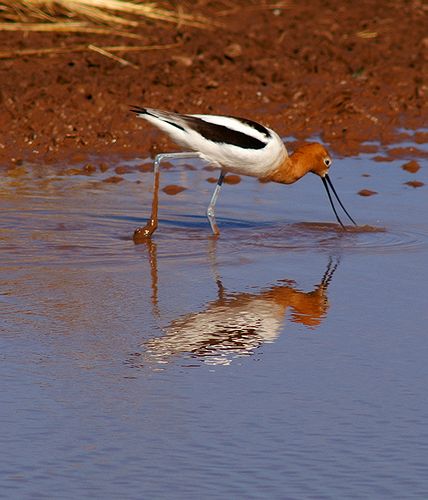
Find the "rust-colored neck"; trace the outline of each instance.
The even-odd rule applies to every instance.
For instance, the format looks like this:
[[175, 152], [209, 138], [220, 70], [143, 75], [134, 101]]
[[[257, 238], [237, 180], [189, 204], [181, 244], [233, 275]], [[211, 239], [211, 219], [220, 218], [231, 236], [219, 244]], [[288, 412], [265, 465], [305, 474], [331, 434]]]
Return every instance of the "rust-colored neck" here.
[[309, 143], [301, 146], [294, 151], [295, 152], [285, 159], [274, 172], [269, 175], [267, 179], [271, 181], [286, 184], [290, 184], [295, 182], [312, 170], [322, 160], [321, 157], [325, 154], [327, 154], [324, 148], [320, 144], [314, 143]]
[[310, 163], [310, 158], [305, 156], [304, 152], [297, 149], [293, 154], [286, 158], [282, 164], [269, 176], [268, 180], [284, 184], [292, 184], [309, 172], [311, 168]]

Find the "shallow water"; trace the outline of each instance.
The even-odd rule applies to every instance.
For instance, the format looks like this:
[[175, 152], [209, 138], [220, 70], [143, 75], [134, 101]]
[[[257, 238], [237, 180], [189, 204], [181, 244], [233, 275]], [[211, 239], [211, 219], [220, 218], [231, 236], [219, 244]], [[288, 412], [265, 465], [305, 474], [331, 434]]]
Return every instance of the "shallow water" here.
[[[363, 157], [335, 161], [331, 176], [346, 207], [363, 228], [344, 232], [337, 227], [320, 181], [311, 176], [288, 188], [244, 178], [239, 185], [224, 186], [216, 213], [222, 237], [212, 240], [204, 213], [213, 185], [205, 181], [212, 172], [188, 170], [180, 163], [162, 173], [161, 182], [189, 188], [173, 197], [161, 193], [160, 227], [151, 244], [133, 245], [132, 231], [149, 216], [152, 174], [131, 171], [118, 185], [103, 181], [110, 173], [68, 177], [52, 166], [41, 169], [26, 166], [2, 176], [0, 188], [1, 301], [0, 340], [2, 362], [0, 498], [424, 498], [428, 496], [427, 366], [428, 199], [425, 186], [416, 189], [402, 184], [412, 179], [428, 183], [427, 162], [416, 175], [401, 170], [403, 159], [381, 165]], [[379, 192], [367, 198], [355, 194], [363, 188]]]

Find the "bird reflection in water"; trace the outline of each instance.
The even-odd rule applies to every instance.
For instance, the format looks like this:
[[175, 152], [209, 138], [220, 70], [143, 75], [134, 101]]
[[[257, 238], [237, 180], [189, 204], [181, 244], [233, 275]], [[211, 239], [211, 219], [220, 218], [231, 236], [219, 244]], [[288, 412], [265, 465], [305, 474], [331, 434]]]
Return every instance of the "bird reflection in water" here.
[[[340, 261], [330, 258], [320, 282], [309, 292], [300, 290], [294, 281], [283, 279], [268, 288], [255, 292], [227, 292], [217, 273], [217, 299], [207, 304], [205, 308], [197, 312], [186, 314], [174, 320], [165, 328], [163, 337], [149, 339], [143, 345], [145, 362], [168, 363], [170, 359], [183, 355], [187, 357], [196, 358], [210, 364], [228, 364], [237, 356], [250, 355], [265, 342], [274, 342], [280, 333], [287, 313], [291, 322], [301, 324], [312, 330], [316, 329], [326, 316], [329, 306], [327, 295], [328, 287]], [[149, 254], [152, 267], [152, 279], [157, 277], [154, 268], [156, 252], [155, 243], [149, 242]], [[152, 283], [152, 300], [155, 312], [159, 312], [157, 300], [157, 278]]]

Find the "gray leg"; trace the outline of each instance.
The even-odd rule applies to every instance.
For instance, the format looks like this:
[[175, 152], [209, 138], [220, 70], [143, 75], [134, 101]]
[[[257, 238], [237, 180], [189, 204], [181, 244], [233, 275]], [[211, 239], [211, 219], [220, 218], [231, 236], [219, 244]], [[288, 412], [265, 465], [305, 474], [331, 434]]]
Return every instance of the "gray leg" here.
[[157, 155], [154, 162], [154, 185], [153, 190], [152, 211], [150, 219], [144, 227], [137, 228], [134, 232], [133, 239], [135, 243], [140, 243], [148, 240], [158, 227], [158, 203], [159, 181], [160, 174], [159, 171], [160, 163], [165, 159], [192, 158], [200, 158], [200, 154], [196, 152], [179, 152], [175, 153], [162, 153]]
[[155, 174], [158, 172], [160, 165], [161, 162], [166, 159], [182, 159], [199, 158], [201, 157], [200, 153], [196, 152], [175, 152], [171, 153], [161, 153], [156, 156], [154, 162], [154, 170], [153, 170]]
[[221, 171], [217, 184], [209, 204], [207, 210], [207, 217], [209, 221], [212, 231], [214, 235], [219, 235], [220, 232], [217, 225], [215, 217], [215, 207], [221, 188], [225, 176], [225, 172]]

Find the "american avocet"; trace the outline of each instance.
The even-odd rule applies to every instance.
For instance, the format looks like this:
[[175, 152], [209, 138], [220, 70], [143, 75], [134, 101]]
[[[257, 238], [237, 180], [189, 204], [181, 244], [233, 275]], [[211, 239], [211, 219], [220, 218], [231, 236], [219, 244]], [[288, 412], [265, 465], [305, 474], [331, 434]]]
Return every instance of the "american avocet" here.
[[177, 144], [192, 151], [187, 152], [163, 153], [157, 155], [154, 162], [154, 189], [151, 218], [145, 227], [136, 229], [133, 236], [136, 242], [149, 238], [157, 228], [158, 220], [159, 167], [162, 160], [180, 158], [200, 158], [219, 168], [221, 173], [207, 210], [207, 215], [213, 234], [218, 235], [219, 231], [215, 218], [215, 206], [226, 172], [256, 177], [263, 180], [286, 184], [292, 184], [310, 172], [320, 176], [337, 220], [340, 225], [344, 228], [335, 208], [329, 189], [330, 188], [342, 208], [351, 221], [356, 224], [341, 202], [328, 175], [332, 159], [325, 147], [318, 143], [304, 144], [289, 155], [280, 137], [272, 130], [254, 121], [230, 116], [204, 115], [187, 115], [134, 106], [131, 110], [169, 135]]

